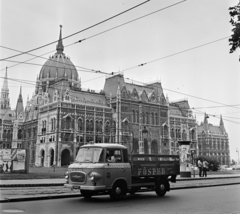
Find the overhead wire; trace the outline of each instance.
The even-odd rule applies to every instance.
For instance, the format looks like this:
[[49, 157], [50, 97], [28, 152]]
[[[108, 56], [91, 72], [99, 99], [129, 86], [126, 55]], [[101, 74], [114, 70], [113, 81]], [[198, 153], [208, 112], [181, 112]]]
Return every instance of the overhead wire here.
[[[63, 47], [68, 47], [73, 45], [84, 41], [88, 39], [92, 38], [110, 31], [128, 24], [138, 20], [154, 14], [161, 11], [177, 5], [187, 0], [182, 0], [184, 1], [178, 2], [176, 3], [165, 7], [144, 15], [135, 19], [129, 21], [119, 25], [106, 30], [99, 33], [93, 35], [80, 40], [78, 40], [78, 41], [65, 46]], [[31, 60], [38, 58], [38, 56], [32, 54], [26, 53], [26, 54], [30, 55], [35, 56], [35, 57], [25, 61], [21, 62], [17, 62], [17, 64], [7, 67], [9, 68], [13, 67], [17, 65], [22, 64]], [[0, 47], [11, 50], [16, 51], [21, 53], [25, 53], [14, 49], [3, 46], [0, 46]], [[41, 56], [43, 56], [50, 53], [54, 52], [56, 50], [40, 55], [39, 58], [44, 58]], [[97, 71], [95, 69], [91, 69], [83, 68], [85, 69], [93, 71]], [[84, 67], [76, 66], [74, 67], [78, 67], [82, 68]], [[4, 60], [7, 61], [12, 62], [14, 61]], [[49, 58], [45, 58], [43, 59], [47, 59]], [[100, 70], [99, 74], [101, 72]], [[112, 76], [113, 74], [113, 73], [111, 74]], [[5, 69], [0, 69], [3, 70]], [[113, 72], [115, 73], [117, 72]]]
[[171, 8], [172, 7], [182, 3], [186, 1], [187, 0], [183, 0], [183, 1], [178, 2], [168, 6], [164, 7], [152, 12], [139, 17], [132, 20], [128, 21], [124, 23], [111, 28], [101, 32], [85, 38], [77, 41], [77, 42], [74, 43], [79, 43], [91, 38], [95, 37], [110, 31], [118, 28], [128, 24], [136, 21], [146, 17], [154, 14], [164, 10], [167, 9]]
[[214, 43], [230, 38], [230, 36], [226, 36], [228, 37], [224, 37], [210, 42], [196, 46], [182, 51], [177, 52], [173, 54], [168, 55], [163, 57], [157, 58], [157, 59], [146, 62], [144, 62], [135, 66], [131, 67], [128, 68], [121, 71], [122, 72], [123, 72], [134, 69], [135, 68], [141, 67], [151, 63], [165, 59], [170, 57], [184, 53], [195, 49], [209, 45], [213, 43]]
[[[37, 58], [38, 58], [54, 61], [60, 63], [60, 64], [69, 65], [71, 66], [71, 64], [64, 63], [59, 61], [54, 60], [54, 58], [49, 57], [51, 58], [41, 57], [47, 54], [49, 54], [54, 52], [57, 50], [53, 50], [53, 51], [48, 52], [41, 55], [36, 55], [28, 53], [27, 54], [35, 57], [33, 58], [31, 58], [27, 60], [21, 62], [17, 61], [7, 60], [4, 61], [11, 62], [15, 62], [17, 63], [11, 66], [8, 66], [8, 69], [12, 67], [16, 66], [20, 64], [28, 64], [25, 62], [28, 62]], [[3, 48], [14, 51], [22, 53], [24, 52], [15, 49], [3, 46], [0, 45], [1, 48]], [[86, 67], [76, 66], [75, 64], [75, 67], [92, 71], [94, 71], [94, 69], [84, 68]], [[75, 44], [76, 43], [74, 43], [64, 46], [65, 48]], [[5, 69], [6, 68], [0, 70], [0, 71], [5, 70]]]
[[[106, 22], [119, 16], [140, 6], [150, 1], [151, 0], [147, 0], [143, 2], [119, 13], [104, 20], [99, 22], [84, 29], [69, 35], [62, 38], [62, 40], [69, 38], [80, 33], [90, 29], [99, 25]], [[51, 42], [49, 43], [33, 49], [29, 50], [25, 52], [22, 52], [22, 53], [11, 56], [1, 59], [0, 60], [1, 61], [5, 60], [26, 54], [36, 50], [40, 49], [44, 47], [46, 47], [59, 41], [57, 40], [53, 42]]]

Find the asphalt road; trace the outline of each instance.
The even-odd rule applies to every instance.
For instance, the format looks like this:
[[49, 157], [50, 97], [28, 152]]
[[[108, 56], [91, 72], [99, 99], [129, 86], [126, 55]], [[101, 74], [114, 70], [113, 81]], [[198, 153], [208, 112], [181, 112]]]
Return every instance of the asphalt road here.
[[81, 213], [88, 214], [120, 214], [124, 213], [139, 214], [163, 213], [180, 214], [196, 213], [200, 214], [205, 213], [230, 214], [240, 214], [240, 185], [230, 185], [226, 186], [221, 186], [205, 188], [198, 188], [177, 190], [167, 193], [166, 196], [161, 198], [156, 196], [155, 192], [139, 193], [133, 196], [129, 194], [124, 200], [118, 201], [113, 201], [107, 196], [98, 196], [88, 200], [81, 198], [57, 199], [34, 201], [1, 203], [1, 214], [9, 213], [40, 214], [66, 214], [64, 213], [73, 214]]

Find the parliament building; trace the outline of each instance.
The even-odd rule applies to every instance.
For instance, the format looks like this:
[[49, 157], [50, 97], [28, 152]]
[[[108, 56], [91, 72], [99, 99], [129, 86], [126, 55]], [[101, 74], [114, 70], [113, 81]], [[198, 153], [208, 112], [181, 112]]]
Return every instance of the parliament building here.
[[[25, 109], [23, 105], [22, 92], [21, 87], [15, 110], [11, 110], [9, 96], [9, 92], [7, 78], [7, 69], [1, 93], [0, 138], [0, 145], [1, 149], [8, 148], [19, 148], [28, 149], [30, 155], [29, 159], [29, 163], [36, 166], [41, 166], [50, 167], [54, 165], [59, 166], [64, 166], [70, 164], [75, 158], [80, 146], [89, 143], [106, 143], [111, 142], [123, 144], [130, 148], [135, 153], [144, 154], [178, 154], [178, 140], [190, 140], [192, 149], [198, 151], [196, 118], [193, 117], [189, 106], [188, 101], [173, 102], [169, 102], [167, 97], [164, 95], [161, 83], [157, 81], [149, 84], [142, 85], [131, 82], [127, 82], [122, 74], [114, 75], [106, 78], [104, 86], [101, 91], [97, 91], [88, 89], [86, 90], [81, 87], [81, 82], [76, 68], [69, 58], [64, 53], [64, 47], [62, 41], [62, 29], [60, 29], [59, 39], [56, 48], [56, 53], [49, 58], [42, 67], [37, 77], [35, 90], [31, 98], [28, 98]], [[228, 143], [225, 139], [224, 144], [224, 149]], [[200, 155], [202, 152], [202, 147], [200, 147]], [[221, 152], [226, 154], [226, 150]]]

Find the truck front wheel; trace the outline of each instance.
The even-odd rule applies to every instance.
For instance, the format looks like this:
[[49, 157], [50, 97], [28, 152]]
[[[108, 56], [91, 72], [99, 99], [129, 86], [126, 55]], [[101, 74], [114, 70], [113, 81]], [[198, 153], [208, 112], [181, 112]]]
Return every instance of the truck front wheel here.
[[122, 182], [116, 182], [113, 186], [111, 190], [110, 189], [109, 194], [111, 198], [111, 199], [115, 200], [122, 199], [124, 196], [125, 198], [126, 192], [126, 185]]
[[161, 197], [165, 195], [167, 190], [167, 181], [162, 180], [158, 180], [156, 183], [156, 186], [155, 191], [157, 195]]

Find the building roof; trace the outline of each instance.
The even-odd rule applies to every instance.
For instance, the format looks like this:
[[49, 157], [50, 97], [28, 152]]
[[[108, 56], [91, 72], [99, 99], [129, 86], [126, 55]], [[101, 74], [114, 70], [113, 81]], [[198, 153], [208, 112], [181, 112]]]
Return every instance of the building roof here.
[[68, 79], [78, 81], [79, 78], [77, 70], [73, 63], [71, 62], [70, 58], [66, 57], [64, 53], [63, 54], [64, 48], [64, 47], [62, 43], [62, 32], [60, 27], [60, 34], [57, 46], [56, 47], [56, 53], [48, 59], [42, 67], [39, 74], [39, 80], [42, 81], [47, 81], [47, 79], [53, 79], [57, 78], [64, 77]]
[[160, 101], [160, 99], [164, 99], [163, 105], [164, 104], [166, 104], [166, 101], [164, 96], [162, 87], [160, 82], [156, 82], [151, 84], [141, 85], [136, 84], [132, 83], [125, 82], [124, 78], [122, 74], [118, 74], [118, 75], [113, 76], [106, 79], [104, 87], [104, 91], [106, 95], [106, 97], [116, 97], [117, 95], [119, 85], [120, 87], [121, 92], [125, 88], [129, 96], [130, 96], [135, 92], [136, 92], [138, 97], [141, 99], [146, 95], [147, 98], [149, 101], [154, 93], [155, 96], [154, 100], [156, 100]]

